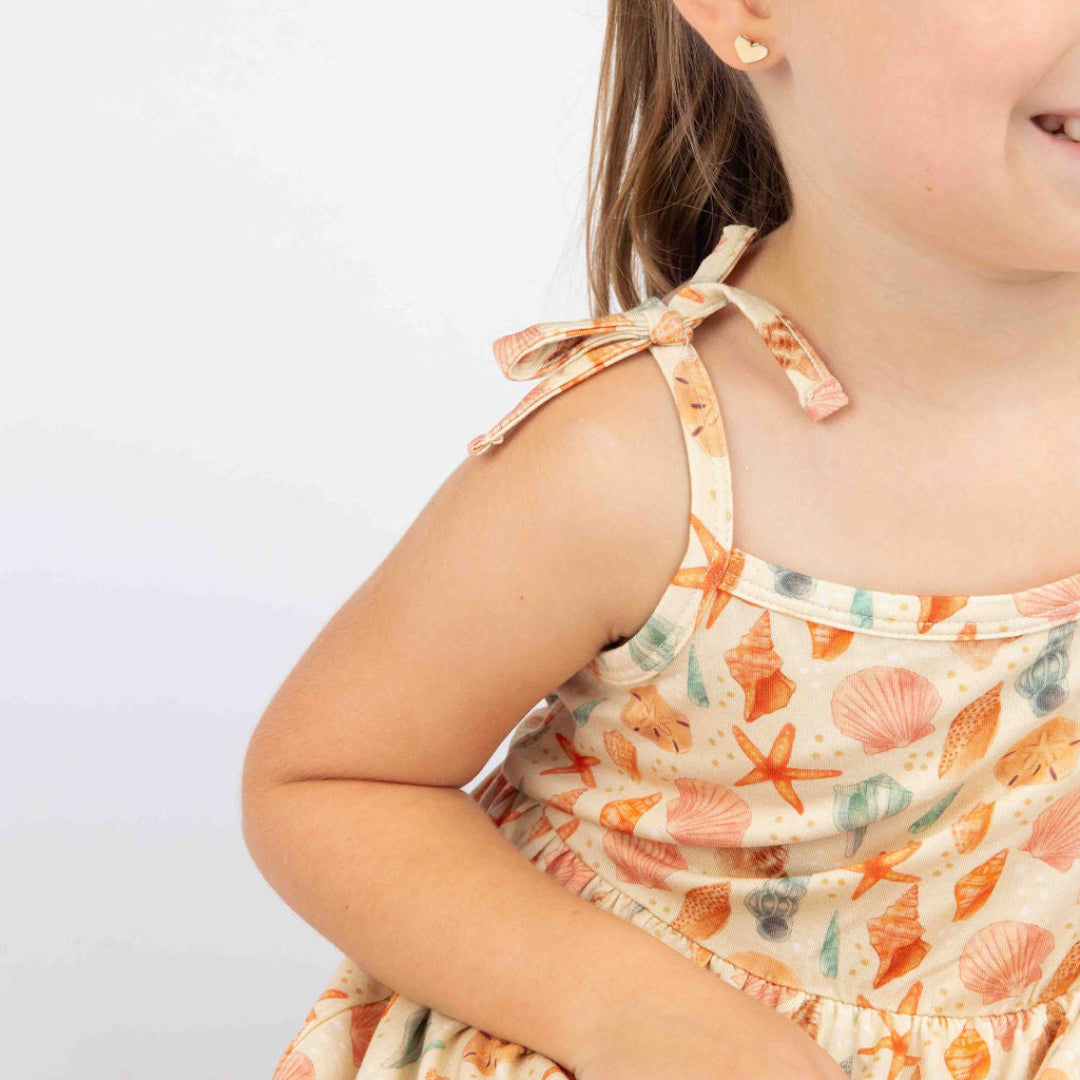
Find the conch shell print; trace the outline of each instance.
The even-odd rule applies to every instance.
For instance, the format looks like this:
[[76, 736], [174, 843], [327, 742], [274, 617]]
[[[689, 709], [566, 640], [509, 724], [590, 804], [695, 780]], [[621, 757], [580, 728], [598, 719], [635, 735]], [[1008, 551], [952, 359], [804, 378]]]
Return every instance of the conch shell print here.
[[806, 894], [808, 888], [804, 879], [784, 877], [766, 880], [748, 893], [744, 901], [745, 906], [755, 919], [758, 933], [768, 941], [784, 941], [790, 936], [794, 917], [797, 913], [800, 901]]
[[838, 827], [847, 831], [845, 855], [850, 856], [858, 850], [869, 825], [899, 812], [907, 807], [912, 797], [912, 792], [885, 773], [878, 773], [871, 777], [846, 785], [834, 785], [833, 819]]
[[989, 1047], [976, 1028], [973, 1021], [968, 1018], [961, 1031], [949, 1044], [943, 1055], [944, 1062], [954, 1080], [980, 1080], [989, 1076], [991, 1064], [991, 1053]]
[[1043, 646], [1038, 655], [1022, 673], [1015, 683], [1016, 691], [1029, 702], [1035, 716], [1045, 716], [1059, 708], [1069, 696], [1069, 686], [1070, 648], [1076, 632], [1076, 623], [1054, 626], [1049, 632]]
[[483, 1076], [493, 1076], [503, 1063], [511, 1064], [523, 1055], [529, 1053], [529, 1049], [521, 1044], [501, 1039], [480, 1030], [476, 1030], [466, 1044], [461, 1058]]
[[917, 967], [931, 947], [921, 936], [925, 928], [918, 920], [918, 884], [912, 884], [904, 894], [886, 908], [883, 914], [867, 921], [868, 933], [871, 944], [879, 958], [879, 965], [873, 984], [875, 989]]
[[967, 919], [981, 908], [991, 896], [1003, 870], [1009, 849], [1001, 849], [987, 860], [960, 878], [954, 885], [954, 894], [956, 905], [952, 921]]
[[1080, 941], [1075, 941], [1071, 946], [1041, 990], [1036, 1003], [1043, 1003], [1052, 1001], [1070, 990], [1080, 974]]
[[814, 659], [833, 660], [842, 655], [849, 647], [854, 636], [854, 631], [806, 620], [806, 624], [810, 633], [812, 645], [811, 655]]
[[948, 619], [967, 604], [969, 597], [965, 595], [931, 595], [920, 595], [920, 610], [918, 625], [920, 632], [925, 632], [938, 623]]
[[786, 844], [774, 844], [760, 847], [713, 848], [713, 853], [717, 872], [727, 878], [757, 878], [786, 876], [791, 850]]
[[978, 846], [986, 835], [993, 817], [995, 803], [983, 802], [979, 803], [952, 824], [951, 829], [955, 846], [958, 854], [964, 854]]
[[770, 612], [766, 608], [737, 646], [723, 654], [733, 676], [745, 692], [744, 711], [744, 722], [751, 722], [764, 714], [774, 712], [787, 704], [796, 688], [795, 682], [781, 672], [782, 659], [773, 647], [770, 623]]
[[636, 748], [630, 740], [615, 729], [606, 729], [603, 734], [604, 745], [613, 763], [635, 783], [642, 779], [638, 764]]
[[662, 793], [657, 792], [644, 796], [637, 796], [608, 802], [600, 809], [599, 822], [607, 829], [632, 834], [640, 818], [663, 798]]

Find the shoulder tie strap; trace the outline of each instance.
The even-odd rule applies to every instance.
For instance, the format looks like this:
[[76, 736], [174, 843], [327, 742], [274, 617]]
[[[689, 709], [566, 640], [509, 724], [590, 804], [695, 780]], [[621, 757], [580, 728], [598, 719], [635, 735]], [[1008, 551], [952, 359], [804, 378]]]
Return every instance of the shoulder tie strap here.
[[691, 278], [664, 299], [650, 297], [632, 309], [597, 318], [539, 323], [493, 341], [493, 352], [503, 373], [511, 380], [542, 379], [499, 422], [467, 444], [470, 455], [479, 455], [501, 442], [506, 432], [539, 405], [597, 371], [639, 351], [649, 345], [690, 344], [694, 330], [706, 317], [728, 304], [734, 304], [754, 325], [796, 390], [801, 407], [814, 421], [823, 419], [848, 403], [846, 393], [807, 339], [786, 315], [763, 298], [723, 281], [760, 231], [754, 226], [729, 223], [715, 247]]

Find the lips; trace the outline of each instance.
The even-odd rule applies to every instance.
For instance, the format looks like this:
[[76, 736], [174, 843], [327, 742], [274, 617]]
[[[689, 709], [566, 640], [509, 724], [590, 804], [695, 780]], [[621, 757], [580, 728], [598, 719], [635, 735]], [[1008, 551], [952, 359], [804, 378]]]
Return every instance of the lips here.
[[1080, 111], [1069, 113], [1042, 113], [1031, 117], [1032, 122], [1041, 130], [1052, 137], [1064, 141], [1080, 142]]
[[1032, 116], [1032, 119], [1037, 121], [1041, 117], [1054, 117], [1067, 118], [1071, 116], [1076, 117], [1080, 117], [1080, 107], [1071, 106], [1066, 107], [1044, 110], [1039, 113]]

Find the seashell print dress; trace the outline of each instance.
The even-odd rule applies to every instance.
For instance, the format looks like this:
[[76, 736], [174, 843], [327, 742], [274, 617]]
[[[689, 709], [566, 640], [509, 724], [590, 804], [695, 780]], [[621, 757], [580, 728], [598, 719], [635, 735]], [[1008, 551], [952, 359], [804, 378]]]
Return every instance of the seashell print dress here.
[[[496, 358], [509, 379], [542, 379], [507, 416], [468, 445], [471, 454], [485, 453], [536, 407], [608, 365], [649, 347], [674, 395], [689, 460], [692, 496], [685, 557], [649, 620], [630, 638], [602, 651], [520, 721], [505, 758], [470, 791], [491, 822], [534, 866], [583, 898], [628, 921], [801, 1026], [854, 1080], [1072, 1080], [1080, 1075], [1080, 805], [1079, 574], [1017, 593], [975, 596], [894, 594], [817, 579], [733, 547], [731, 473], [719, 402], [691, 338], [694, 326], [728, 304], [750, 319], [786, 373], [808, 418], [818, 422], [848, 403], [842, 387], [791, 320], [766, 301], [723, 281], [759, 230], [732, 223], [693, 277], [668, 297], [599, 319], [539, 324], [495, 341]], [[548, 1080], [573, 1074], [545, 1056], [407, 999], [344, 958], [277, 1065], [273, 1080]]]

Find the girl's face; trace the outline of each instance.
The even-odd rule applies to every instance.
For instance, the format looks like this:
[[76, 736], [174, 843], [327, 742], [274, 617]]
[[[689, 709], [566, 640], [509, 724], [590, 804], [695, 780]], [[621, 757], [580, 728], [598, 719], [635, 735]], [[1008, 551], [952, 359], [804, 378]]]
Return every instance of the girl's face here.
[[[1080, 124], [1080, 1], [1070, 0], [674, 0], [682, 13], [725, 63], [749, 73], [769, 115], [797, 205], [843, 200], [846, 209], [880, 229], [899, 234], [919, 233], [933, 246], [945, 246], [1004, 279], [1024, 277], [1023, 270], [1080, 270], [1080, 143], [1052, 138], [1032, 120], [1038, 114], [1072, 114]], [[734, 38], [741, 32], [769, 46], [768, 57], [745, 65], [734, 52]]]

